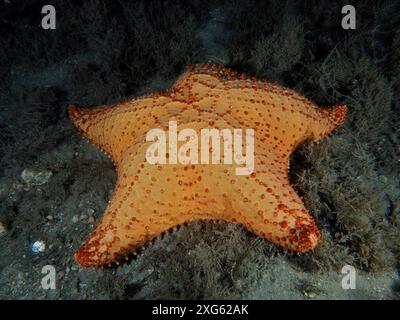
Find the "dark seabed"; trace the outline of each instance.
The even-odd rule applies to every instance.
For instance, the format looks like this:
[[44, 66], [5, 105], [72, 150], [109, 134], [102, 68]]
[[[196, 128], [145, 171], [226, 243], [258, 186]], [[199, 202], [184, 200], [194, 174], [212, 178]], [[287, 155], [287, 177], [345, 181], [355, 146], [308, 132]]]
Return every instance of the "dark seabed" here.
[[[399, 263], [400, 259], [400, 16], [400, 1], [365, 1], [356, 4], [357, 30], [344, 30], [341, 26], [343, 2], [319, 1], [193, 1], [122, 1], [102, 0], [10, 1], [0, 3], [0, 299], [148, 299], [153, 298], [214, 299], [219, 298], [280, 299], [398, 299], [400, 295]], [[189, 65], [211, 60], [251, 76], [276, 82], [295, 90], [322, 106], [345, 103], [350, 109], [345, 123], [335, 134], [318, 144], [303, 145], [291, 158], [291, 180], [322, 231], [324, 242], [316, 251], [301, 255], [286, 252], [233, 224], [197, 222], [165, 236], [146, 246], [139, 256], [118, 267], [95, 269], [80, 268], [72, 257], [100, 219], [113, 189], [116, 175], [111, 161], [96, 148], [84, 141], [66, 115], [67, 104], [74, 103], [88, 107], [112, 103], [169, 87]], [[57, 11], [57, 30], [41, 29], [41, 7], [46, 4], [53, 4]], [[56, 290], [45, 290], [41, 287], [42, 267], [53, 264], [57, 273]], [[353, 265], [358, 273], [356, 290], [342, 290], [343, 265]], [[32, 244], [40, 240], [46, 246], [42, 252], [32, 253]]]

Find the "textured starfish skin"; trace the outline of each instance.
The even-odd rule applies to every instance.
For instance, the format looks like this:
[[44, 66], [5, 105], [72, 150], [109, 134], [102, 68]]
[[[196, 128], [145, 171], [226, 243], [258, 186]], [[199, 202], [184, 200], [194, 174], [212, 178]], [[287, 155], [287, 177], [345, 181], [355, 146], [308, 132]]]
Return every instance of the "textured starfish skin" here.
[[[288, 164], [291, 153], [303, 142], [316, 141], [333, 131], [344, 121], [348, 109], [344, 106], [336, 106], [322, 109], [297, 93], [263, 81], [247, 78], [222, 67], [209, 64], [192, 67], [182, 75], [170, 90], [137, 98], [110, 106], [103, 106], [92, 109], [82, 109], [73, 105], [68, 106], [69, 116], [85, 137], [104, 151], [114, 162], [118, 174], [115, 190], [101, 221], [84, 245], [75, 254], [76, 260], [83, 266], [99, 266], [118, 261], [164, 232], [178, 225], [201, 219], [220, 220], [241, 224], [255, 234], [292, 251], [302, 253], [314, 249], [321, 240], [319, 231], [300, 198], [290, 184], [288, 177]], [[177, 164], [153, 165], [146, 162], [145, 153], [150, 143], [145, 141], [146, 134], [152, 127], [167, 130], [169, 120], [176, 120], [180, 131], [185, 128], [194, 128], [198, 134], [201, 128], [252, 128], [255, 132], [255, 166], [252, 175], [235, 176], [236, 165], [216, 164]]]

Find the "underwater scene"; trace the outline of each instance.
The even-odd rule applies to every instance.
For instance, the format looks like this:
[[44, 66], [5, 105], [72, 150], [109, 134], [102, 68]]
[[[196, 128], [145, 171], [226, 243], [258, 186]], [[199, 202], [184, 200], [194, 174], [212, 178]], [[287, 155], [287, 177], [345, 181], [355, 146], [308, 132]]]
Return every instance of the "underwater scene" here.
[[400, 1], [250, 0], [135, 1], [121, 0], [1, 0], [0, 13], [0, 300], [371, 300], [399, 300], [400, 291]]

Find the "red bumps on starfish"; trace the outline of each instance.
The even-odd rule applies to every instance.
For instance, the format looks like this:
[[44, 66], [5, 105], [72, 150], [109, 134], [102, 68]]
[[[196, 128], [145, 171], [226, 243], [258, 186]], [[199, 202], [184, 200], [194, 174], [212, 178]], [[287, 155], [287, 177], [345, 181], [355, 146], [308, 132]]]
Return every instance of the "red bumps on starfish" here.
[[[303, 142], [317, 140], [327, 135], [343, 123], [347, 110], [346, 106], [336, 106], [329, 108], [319, 108], [312, 102], [292, 91], [266, 82], [241, 76], [228, 69], [211, 64], [193, 67], [179, 78], [172, 88], [166, 92], [148, 95], [109, 106], [103, 106], [93, 109], [84, 109], [71, 105], [68, 110], [71, 119], [85, 137], [104, 151], [115, 163], [117, 174], [115, 190], [101, 221], [85, 243], [76, 253], [75, 258], [82, 266], [99, 266], [120, 260], [172, 227], [196, 220], [222, 220], [242, 225], [259, 236], [292, 251], [301, 253], [314, 249], [320, 241], [320, 233], [300, 198], [290, 184], [288, 176], [288, 164], [291, 153]], [[254, 128], [254, 172], [250, 175], [235, 176], [235, 165], [179, 164], [153, 165], [146, 162], [145, 153], [147, 148], [146, 135], [149, 130], [155, 128], [167, 128], [169, 120], [175, 120], [180, 129], [191, 128], [198, 133], [203, 128], [212, 127], [217, 129], [232, 128]]]

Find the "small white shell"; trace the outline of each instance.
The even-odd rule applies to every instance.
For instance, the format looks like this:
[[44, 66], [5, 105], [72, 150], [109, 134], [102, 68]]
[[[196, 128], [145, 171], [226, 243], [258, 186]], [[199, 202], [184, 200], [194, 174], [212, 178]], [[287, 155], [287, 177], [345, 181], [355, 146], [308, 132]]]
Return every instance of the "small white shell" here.
[[44, 251], [46, 247], [46, 245], [43, 241], [39, 240], [37, 241], [36, 241], [32, 244], [31, 249], [33, 253], [39, 253]]

